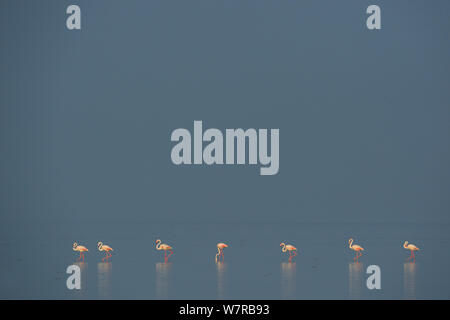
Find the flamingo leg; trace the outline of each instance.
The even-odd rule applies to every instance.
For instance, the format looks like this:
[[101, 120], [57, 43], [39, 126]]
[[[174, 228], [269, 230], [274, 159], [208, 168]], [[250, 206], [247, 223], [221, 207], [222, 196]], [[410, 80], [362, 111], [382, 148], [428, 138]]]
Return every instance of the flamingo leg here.
[[410, 251], [411, 253], [407, 260], [405, 261], [408, 261], [412, 259], [412, 253], [414, 252]]
[[84, 252], [81, 252], [82, 256], [82, 260], [84, 263]]
[[223, 260], [224, 262], [224, 256], [223, 249], [221, 249], [222, 262]]
[[289, 252], [289, 257], [288, 261], [291, 262], [292, 256], [291, 257], [291, 252], [289, 249], [288, 254]]
[[164, 250], [164, 260], [165, 264], [167, 261], [167, 252], [168, 251]]
[[171, 253], [167, 256], [167, 260], [173, 253], [170, 249], [169, 251]]
[[411, 252], [412, 254], [414, 264], [415, 262], [415, 257], [413, 249]]
[[80, 261], [81, 259], [81, 252], [80, 250], [80, 254], [76, 261]]

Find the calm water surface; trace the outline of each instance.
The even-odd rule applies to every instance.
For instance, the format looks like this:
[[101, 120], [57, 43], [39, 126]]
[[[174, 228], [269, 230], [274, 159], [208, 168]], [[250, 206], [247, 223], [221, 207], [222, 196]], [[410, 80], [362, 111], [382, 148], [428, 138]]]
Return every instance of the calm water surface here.
[[[34, 299], [450, 299], [450, 251], [450, 229], [448, 225], [430, 224], [216, 224], [150, 224], [146, 223], [106, 225], [99, 223], [68, 228], [64, 225], [13, 225], [11, 231], [18, 236], [0, 239], [0, 298], [5, 299], [29, 298]], [[70, 291], [66, 287], [66, 267], [75, 263], [82, 269], [82, 289]], [[381, 290], [368, 290], [365, 284], [367, 279], [366, 268], [373, 263], [381, 267]], [[354, 237], [355, 243], [364, 246], [365, 250], [359, 264], [354, 263], [347, 243], [348, 237]], [[158, 237], [175, 248], [169, 263], [164, 263], [163, 253], [155, 250], [155, 241]], [[402, 248], [403, 240], [408, 240], [421, 248], [415, 263], [406, 262], [409, 252]], [[300, 250], [293, 263], [288, 263], [288, 255], [282, 253], [279, 246], [280, 242], [292, 243]], [[71, 250], [74, 240], [90, 248], [84, 263], [76, 263], [77, 253]], [[97, 240], [114, 247], [113, 257], [109, 263], [101, 261], [103, 254], [97, 250]], [[216, 243], [222, 241], [230, 245], [224, 252], [226, 261], [215, 264]]]

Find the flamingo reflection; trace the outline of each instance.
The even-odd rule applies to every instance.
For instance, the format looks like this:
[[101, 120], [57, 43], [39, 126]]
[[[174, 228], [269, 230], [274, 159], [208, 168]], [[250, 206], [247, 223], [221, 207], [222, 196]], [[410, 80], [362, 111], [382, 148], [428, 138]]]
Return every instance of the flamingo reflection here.
[[217, 279], [217, 289], [218, 299], [221, 300], [225, 299], [226, 293], [226, 277], [227, 263], [219, 261], [216, 263]]
[[296, 290], [296, 272], [297, 268], [295, 262], [282, 262], [281, 265], [281, 282], [282, 298], [285, 299], [294, 298]]
[[112, 263], [106, 262], [102, 262], [97, 264], [98, 285], [99, 297], [107, 299], [110, 298], [111, 294], [111, 290], [112, 270]]
[[413, 300], [416, 299], [416, 272], [417, 268], [415, 263], [413, 262], [405, 262], [403, 266], [403, 278], [404, 294], [404, 298], [409, 300]]
[[349, 263], [349, 295], [350, 299], [360, 299], [362, 294], [363, 286], [363, 263], [353, 262], [354, 263]]
[[168, 299], [169, 295], [169, 287], [170, 273], [172, 265], [172, 263], [163, 262], [165, 263], [158, 262], [160, 263], [156, 263], [156, 298], [159, 299]]

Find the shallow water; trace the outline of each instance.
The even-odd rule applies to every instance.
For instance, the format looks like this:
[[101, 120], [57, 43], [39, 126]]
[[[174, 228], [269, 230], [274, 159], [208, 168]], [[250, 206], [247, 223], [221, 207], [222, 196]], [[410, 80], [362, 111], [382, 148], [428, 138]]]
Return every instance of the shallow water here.
[[[63, 223], [50, 228], [36, 224], [30, 229], [19, 225], [11, 226], [21, 240], [0, 239], [0, 298], [5, 299], [193, 299], [450, 299], [450, 254], [448, 248], [450, 241], [449, 225], [434, 224], [285, 224], [161, 224], [138, 223], [109, 225], [100, 224], [67, 228]], [[76, 263], [82, 270], [82, 290], [67, 290], [65, 268], [74, 263], [78, 255], [71, 249], [74, 240], [90, 248], [84, 263]], [[381, 290], [370, 290], [366, 288], [367, 267], [374, 264], [381, 267]], [[155, 250], [154, 242], [157, 237], [174, 247], [174, 255], [164, 264], [163, 253]], [[347, 244], [348, 237], [353, 237], [356, 243], [364, 247], [365, 251], [358, 264], [353, 262], [353, 255]], [[288, 263], [288, 255], [281, 253], [279, 242], [288, 242], [298, 247], [299, 253], [292, 263]], [[401, 247], [404, 240], [408, 240], [422, 249], [417, 253], [416, 263], [405, 262], [410, 253]], [[115, 248], [110, 263], [100, 261], [104, 255], [98, 251], [96, 246], [98, 240]], [[215, 244], [222, 241], [230, 246], [224, 249], [225, 261], [216, 264], [214, 260], [216, 251]], [[78, 230], [77, 239], [72, 230]]]

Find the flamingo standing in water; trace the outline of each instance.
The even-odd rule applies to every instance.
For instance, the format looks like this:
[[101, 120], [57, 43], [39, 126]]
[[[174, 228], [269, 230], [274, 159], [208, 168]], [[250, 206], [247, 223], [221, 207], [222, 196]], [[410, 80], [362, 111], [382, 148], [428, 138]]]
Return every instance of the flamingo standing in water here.
[[[159, 250], [164, 250], [165, 256], [164, 254], [164, 258], [165, 262], [167, 262], [169, 257], [173, 254], [173, 248], [170, 246], [166, 244], [161, 244], [161, 240], [159, 239], [157, 240], [156, 241], [156, 249]], [[167, 257], [167, 251], [171, 252], [170, 253]]]
[[101, 242], [98, 242], [98, 250], [101, 251], [105, 251], [106, 255], [102, 260], [103, 262], [106, 258], [107, 262], [109, 258], [113, 256], [111, 254], [110, 252], [114, 249], [107, 245], [105, 245]]
[[289, 257], [288, 261], [291, 262], [292, 258], [296, 256], [297, 254], [297, 248], [291, 245], [286, 245], [285, 243], [281, 243], [280, 246], [281, 248], [282, 246], [282, 252], [284, 252], [288, 251], [289, 253]]
[[355, 251], [356, 253], [356, 257], [355, 255], [354, 260], [355, 262], [355, 259], [358, 264], [358, 260], [362, 255], [361, 251], [365, 251], [363, 250], [365, 249], [360, 246], [355, 244], [353, 246], [353, 241], [354, 241], [351, 237], [348, 242], [349, 242], [349, 247], [350, 249]]
[[80, 252], [80, 255], [78, 259], [77, 257], [77, 261], [79, 261], [81, 258], [84, 263], [84, 252], [88, 252], [88, 249], [86, 247], [79, 245], [75, 242], [73, 245], [73, 250], [76, 251]]
[[228, 246], [228, 245], [224, 243], [218, 243], [217, 246], [218, 252], [215, 256], [215, 261], [217, 264], [218, 258], [219, 256], [219, 262], [220, 260], [221, 255], [222, 257], [222, 261], [224, 261], [223, 248], [229, 247]]
[[414, 251], [416, 251], [420, 250], [419, 248], [412, 244], [408, 244], [408, 241], [405, 241], [403, 246], [405, 249], [410, 250], [411, 254], [409, 258], [406, 260], [409, 261], [411, 259], [413, 259], [414, 264], [415, 262], [415, 258]]

